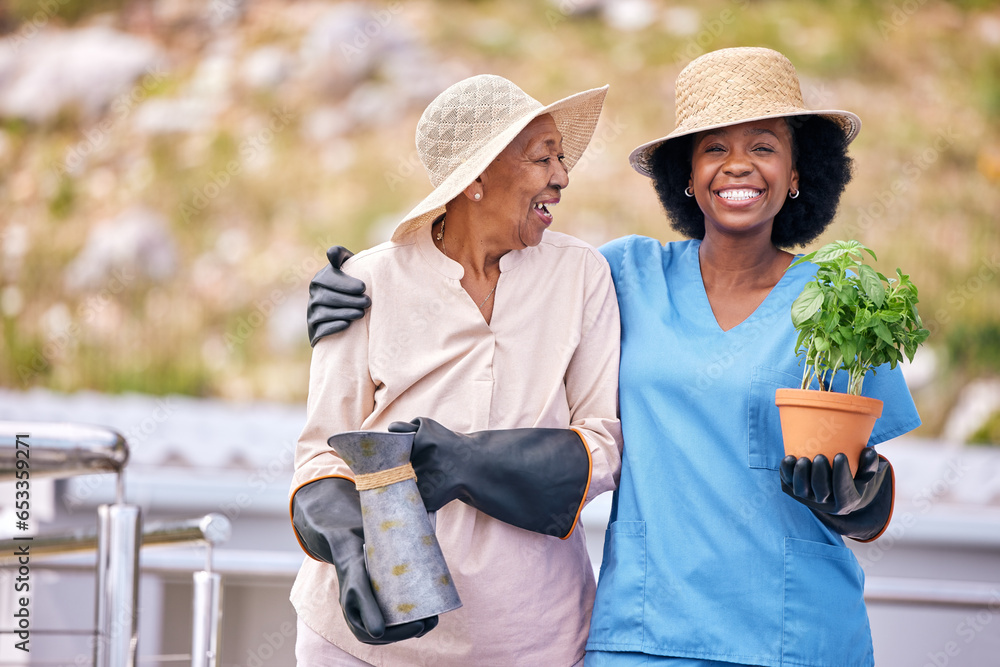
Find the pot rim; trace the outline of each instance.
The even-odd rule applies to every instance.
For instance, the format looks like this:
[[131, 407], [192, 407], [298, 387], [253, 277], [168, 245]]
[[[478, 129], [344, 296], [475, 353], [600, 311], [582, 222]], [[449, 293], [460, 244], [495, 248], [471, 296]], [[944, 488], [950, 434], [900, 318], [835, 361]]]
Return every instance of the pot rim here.
[[783, 406], [790, 406], [812, 408], [824, 408], [873, 415], [877, 418], [881, 416], [884, 402], [879, 399], [837, 392], [816, 390], [812, 389], [778, 388], [775, 393], [775, 403], [779, 408]]

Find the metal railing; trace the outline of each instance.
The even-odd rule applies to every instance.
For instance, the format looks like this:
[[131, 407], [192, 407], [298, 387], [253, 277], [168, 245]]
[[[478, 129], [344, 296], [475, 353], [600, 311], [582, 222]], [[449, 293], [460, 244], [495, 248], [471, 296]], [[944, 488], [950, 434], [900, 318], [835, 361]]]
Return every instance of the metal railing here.
[[231, 525], [226, 517], [215, 513], [191, 520], [152, 523], [143, 528], [140, 507], [124, 503], [123, 470], [128, 460], [128, 444], [120, 434], [108, 428], [78, 424], [0, 421], [0, 481], [15, 480], [27, 486], [32, 478], [61, 478], [107, 472], [116, 474], [116, 503], [98, 507], [98, 523], [96, 529], [75, 530], [56, 535], [21, 537], [0, 541], [0, 568], [5, 560], [17, 562], [17, 550], [35, 556], [97, 550], [96, 592], [93, 666], [98, 667], [134, 667], [137, 663], [139, 553], [140, 547], [187, 542], [203, 542], [206, 546], [206, 569], [194, 573], [191, 667], [213, 667], [217, 666], [221, 613], [221, 577], [212, 568], [212, 548], [230, 539]]
[[935, 607], [1000, 608], [1000, 583], [995, 583], [975, 581], [943, 580], [882, 576], [866, 578], [864, 596], [867, 603], [890, 603], [920, 605]]

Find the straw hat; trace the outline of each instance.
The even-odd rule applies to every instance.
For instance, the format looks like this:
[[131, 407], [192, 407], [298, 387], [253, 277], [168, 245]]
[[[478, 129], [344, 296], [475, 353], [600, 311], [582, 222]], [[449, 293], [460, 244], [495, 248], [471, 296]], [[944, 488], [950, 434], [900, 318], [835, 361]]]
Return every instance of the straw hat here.
[[544, 106], [505, 78], [493, 75], [478, 75], [453, 84], [430, 103], [417, 125], [416, 140], [417, 150], [435, 190], [405, 216], [393, 232], [392, 241], [398, 241], [413, 231], [431, 222], [445, 211], [445, 205], [470, 185], [535, 117], [551, 114], [562, 136], [565, 167], [569, 170], [575, 165], [588, 145], [600, 115], [608, 86], [585, 91]]
[[820, 115], [833, 121], [843, 130], [847, 142], [852, 141], [860, 129], [861, 121], [854, 113], [840, 110], [809, 110], [804, 107], [797, 75], [792, 64], [784, 55], [771, 49], [755, 47], [739, 47], [713, 51], [696, 58], [681, 71], [676, 80], [676, 127], [669, 135], [637, 147], [629, 156], [630, 163], [635, 170], [646, 176], [651, 176], [649, 166], [652, 154], [660, 145], [669, 140], [698, 132], [756, 120], [804, 115]]

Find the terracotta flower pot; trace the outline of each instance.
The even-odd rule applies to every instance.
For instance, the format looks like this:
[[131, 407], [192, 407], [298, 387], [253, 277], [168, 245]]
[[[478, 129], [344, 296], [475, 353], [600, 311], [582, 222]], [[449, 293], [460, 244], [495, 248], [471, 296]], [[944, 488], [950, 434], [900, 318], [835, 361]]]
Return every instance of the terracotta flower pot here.
[[842, 452], [848, 456], [852, 474], [856, 474], [860, 454], [867, 443], [877, 419], [881, 416], [883, 405], [882, 400], [836, 392], [782, 388], [776, 390], [775, 403], [779, 407], [780, 420], [786, 455], [812, 458], [822, 453], [832, 462], [835, 455]]

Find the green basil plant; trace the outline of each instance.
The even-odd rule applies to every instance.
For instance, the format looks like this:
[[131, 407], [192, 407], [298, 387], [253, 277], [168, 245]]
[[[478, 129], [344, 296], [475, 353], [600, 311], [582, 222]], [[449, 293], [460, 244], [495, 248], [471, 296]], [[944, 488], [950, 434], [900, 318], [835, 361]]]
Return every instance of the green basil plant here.
[[888, 362], [893, 369], [904, 356], [912, 362], [917, 347], [927, 339], [929, 331], [924, 329], [917, 311], [918, 295], [916, 286], [897, 267], [895, 279], [889, 279], [864, 262], [864, 252], [877, 260], [875, 252], [856, 241], [836, 241], [798, 259], [791, 266], [811, 261], [819, 267], [816, 274], [792, 304], [791, 313], [793, 324], [799, 332], [795, 352], [804, 357], [805, 365], [801, 388], [807, 390], [814, 378], [822, 390], [830, 391], [834, 375], [841, 370], [848, 372], [848, 394], [860, 395], [864, 378], [868, 370]]

